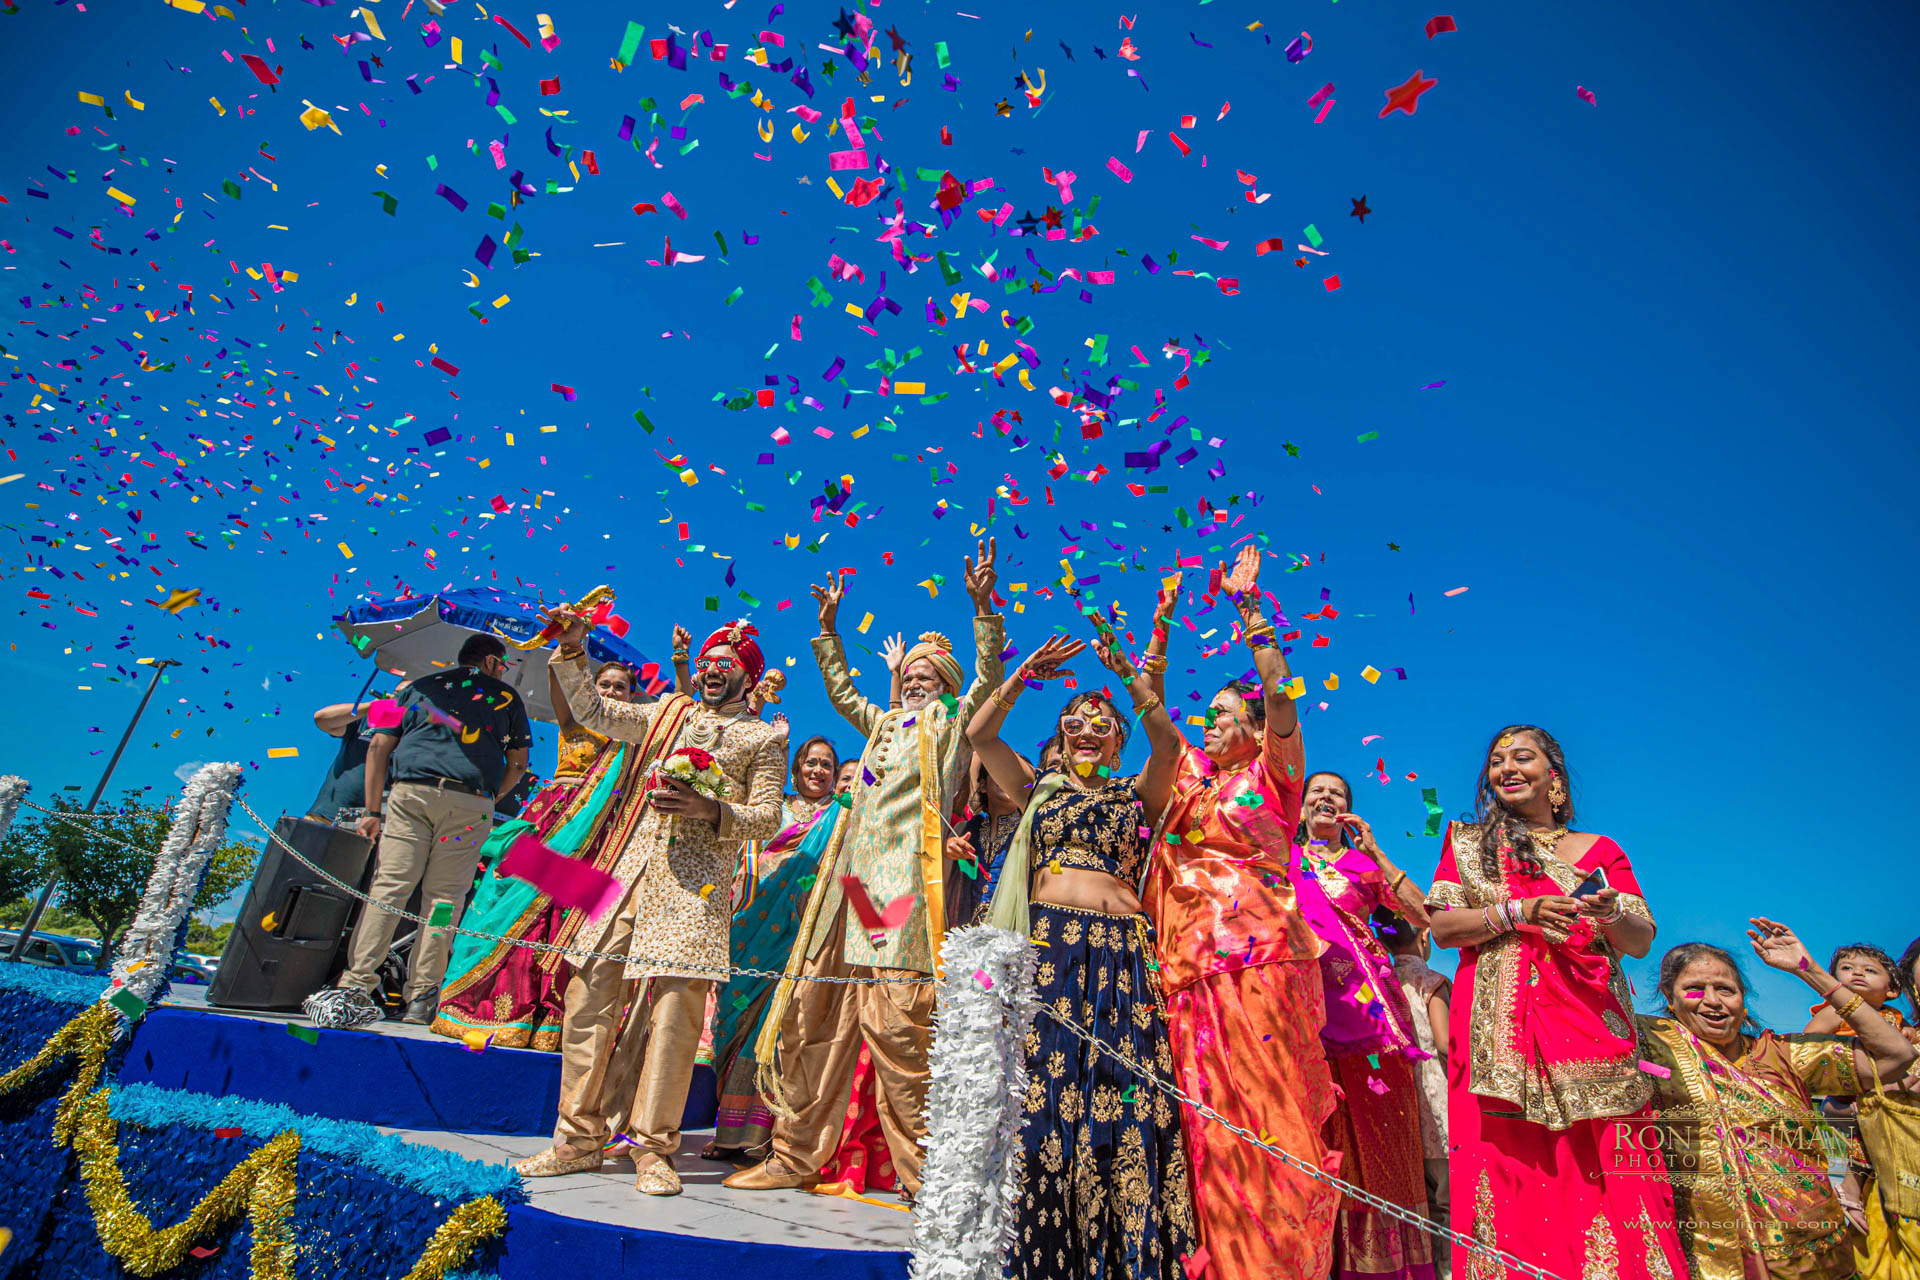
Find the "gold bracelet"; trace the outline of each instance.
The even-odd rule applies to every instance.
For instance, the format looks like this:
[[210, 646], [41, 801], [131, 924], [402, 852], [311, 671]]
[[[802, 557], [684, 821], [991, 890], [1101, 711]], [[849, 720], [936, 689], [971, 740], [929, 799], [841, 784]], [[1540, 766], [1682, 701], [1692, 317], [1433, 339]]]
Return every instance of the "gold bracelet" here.
[[1258, 624], [1250, 626], [1243, 624], [1243, 636], [1264, 635], [1270, 637], [1277, 637], [1277, 631], [1273, 623], [1269, 620], [1263, 618]]
[[1149, 675], [1164, 673], [1168, 666], [1168, 659], [1163, 655], [1146, 654], [1143, 658], [1140, 665], [1140, 670]]
[[1852, 1014], [1864, 1002], [1864, 997], [1856, 991], [1845, 1004], [1836, 1006], [1836, 1011], [1844, 1023]]
[[1159, 694], [1151, 692], [1147, 698], [1135, 703], [1134, 710], [1137, 717], [1143, 717], [1163, 704], [1163, 700]]
[[687, 650], [673, 650], [670, 657], [675, 664], [687, 661], [690, 657], [690, 652]]
[[1390, 892], [1397, 892], [1399, 885], [1410, 878], [1406, 870], [1400, 870], [1395, 878], [1389, 881], [1388, 887]]
[[1010, 712], [1015, 709], [1015, 700], [1009, 700], [1001, 697], [1006, 690], [1005, 686], [995, 690], [991, 696], [992, 700], [1004, 710]]
[[582, 645], [564, 643], [556, 647], [556, 656], [563, 659], [570, 659], [584, 657], [585, 651]]

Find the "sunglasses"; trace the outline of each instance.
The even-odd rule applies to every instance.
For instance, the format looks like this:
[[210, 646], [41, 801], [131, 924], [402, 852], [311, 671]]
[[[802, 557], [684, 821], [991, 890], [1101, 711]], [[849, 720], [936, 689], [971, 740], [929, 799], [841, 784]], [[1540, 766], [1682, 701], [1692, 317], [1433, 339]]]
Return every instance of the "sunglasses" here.
[[1112, 736], [1117, 728], [1116, 721], [1104, 716], [1083, 717], [1075, 716], [1067, 716], [1061, 722], [1060, 728], [1066, 736], [1073, 737], [1086, 733], [1103, 738]]
[[704, 656], [697, 659], [694, 664], [694, 669], [700, 672], [715, 671], [725, 674], [744, 665], [735, 658], [725, 656], [710, 658]]

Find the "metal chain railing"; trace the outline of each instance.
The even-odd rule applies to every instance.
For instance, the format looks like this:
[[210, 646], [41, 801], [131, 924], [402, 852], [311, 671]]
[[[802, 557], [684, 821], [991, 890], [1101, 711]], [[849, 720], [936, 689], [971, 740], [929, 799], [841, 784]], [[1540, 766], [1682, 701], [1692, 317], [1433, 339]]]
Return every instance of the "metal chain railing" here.
[[657, 960], [650, 957], [608, 953], [467, 929], [451, 924], [435, 925], [429, 919], [375, 899], [330, 873], [284, 840], [238, 796], [234, 802], [265, 831], [275, 844], [335, 887], [367, 905], [417, 925], [491, 943], [499, 943], [545, 953], [557, 953], [571, 960], [605, 960], [680, 973], [732, 975], [844, 985], [888, 985], [901, 982], [927, 984], [934, 982], [933, 976], [865, 978], [799, 974], [740, 966], [711, 966], [690, 962]]
[[1313, 1179], [1336, 1188], [1344, 1194], [1403, 1223], [1475, 1253], [1498, 1260], [1503, 1265], [1539, 1280], [1563, 1280], [1557, 1275], [1468, 1236], [1439, 1225], [1424, 1216], [1386, 1200], [1323, 1170], [1227, 1119], [1217, 1111], [1195, 1099], [1079, 1025], [1071, 1017], [1044, 1003], [1038, 1008], [1066, 1028], [1069, 1032], [1117, 1061], [1153, 1087], [1164, 1092], [1202, 1118], [1222, 1126], [1238, 1138]]
[[[1171, 1097], [1201, 1118], [1219, 1125], [1276, 1160], [1396, 1220], [1469, 1251], [1498, 1260], [1503, 1265], [1539, 1280], [1562, 1280], [1556, 1274], [1434, 1222], [1325, 1171], [1240, 1126], [1135, 1061], [1050, 1006], [1042, 1004], [1041, 1010], [1083, 1041], [1122, 1064], [1148, 1084]], [[791, 973], [740, 966], [721, 967], [679, 962], [665, 962], [465, 929], [454, 925], [434, 925], [429, 919], [375, 899], [330, 873], [279, 836], [241, 797], [234, 801], [285, 852], [336, 888], [367, 905], [414, 924], [480, 940], [564, 955], [571, 960], [600, 960], [685, 971], [849, 985], [880, 985], [901, 982], [933, 983], [931, 976], [908, 979], [840, 977]], [[58, 820], [102, 820], [113, 815], [88, 815], [48, 809], [23, 800], [25, 805]], [[113, 837], [102, 837], [138, 851], [152, 853]]]
[[[23, 799], [20, 805], [47, 815], [55, 820], [74, 825], [107, 821], [120, 815], [113, 814], [89, 814], [78, 811], [49, 809]], [[157, 851], [97, 830], [89, 832], [89, 838], [118, 846], [151, 857], [157, 857]]]

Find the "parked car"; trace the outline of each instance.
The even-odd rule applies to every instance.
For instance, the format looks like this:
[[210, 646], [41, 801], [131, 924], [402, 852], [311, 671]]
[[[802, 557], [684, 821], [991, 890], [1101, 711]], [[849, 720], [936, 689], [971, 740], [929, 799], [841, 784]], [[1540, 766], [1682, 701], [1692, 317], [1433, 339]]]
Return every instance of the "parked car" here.
[[[35, 931], [22, 955], [22, 962], [40, 967], [61, 968], [89, 971], [93, 969], [99, 956], [98, 941]], [[19, 934], [17, 930], [0, 930], [0, 955], [9, 955]]]

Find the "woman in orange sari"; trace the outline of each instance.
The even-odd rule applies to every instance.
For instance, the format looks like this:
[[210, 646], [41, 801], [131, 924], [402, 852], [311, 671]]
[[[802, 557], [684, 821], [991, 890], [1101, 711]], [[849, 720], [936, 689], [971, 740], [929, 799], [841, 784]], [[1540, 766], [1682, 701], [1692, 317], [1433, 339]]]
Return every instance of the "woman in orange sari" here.
[[[1158, 955], [1177, 1081], [1185, 1093], [1311, 1165], [1333, 1170], [1321, 1130], [1335, 1107], [1335, 1091], [1319, 1038], [1325, 1018], [1317, 938], [1300, 912], [1287, 868], [1301, 805], [1304, 758], [1298, 719], [1285, 687], [1292, 679], [1257, 584], [1261, 552], [1248, 545], [1219, 588], [1234, 599], [1259, 680], [1235, 680], [1217, 694], [1208, 708], [1202, 749], [1183, 743], [1172, 795], [1142, 897], [1158, 935]], [[1320, 1280], [1329, 1273], [1338, 1190], [1274, 1159], [1221, 1126], [1188, 1110], [1183, 1119], [1202, 1244], [1212, 1263], [1202, 1280]], [[1164, 698], [1165, 647], [1177, 587], [1162, 594], [1142, 669]]]
[[[1501, 729], [1484, 757], [1475, 821], [1452, 823], [1429, 900], [1435, 944], [1460, 949], [1450, 1027], [1449, 1106], [1452, 1229], [1569, 1280], [1678, 1280], [1687, 1274], [1665, 1171], [1616, 1161], [1614, 1117], [1645, 1121], [1653, 1088], [1639, 1068], [1638, 1044], [1620, 954], [1645, 957], [1655, 937], [1654, 922], [1625, 853], [1606, 836], [1568, 830], [1574, 818], [1564, 752], [1552, 735], [1531, 725]], [[1472, 1280], [1515, 1274], [1485, 1253], [1456, 1251], [1456, 1272]]]

